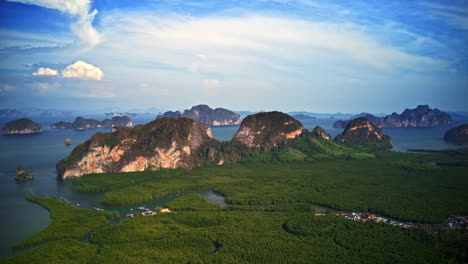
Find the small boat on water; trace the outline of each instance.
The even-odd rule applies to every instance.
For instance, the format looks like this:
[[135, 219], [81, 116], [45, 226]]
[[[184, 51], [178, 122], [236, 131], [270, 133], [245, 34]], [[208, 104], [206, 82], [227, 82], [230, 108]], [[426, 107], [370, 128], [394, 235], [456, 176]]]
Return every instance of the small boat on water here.
[[70, 138], [67, 138], [65, 141], [65, 145], [71, 145], [72, 143]]

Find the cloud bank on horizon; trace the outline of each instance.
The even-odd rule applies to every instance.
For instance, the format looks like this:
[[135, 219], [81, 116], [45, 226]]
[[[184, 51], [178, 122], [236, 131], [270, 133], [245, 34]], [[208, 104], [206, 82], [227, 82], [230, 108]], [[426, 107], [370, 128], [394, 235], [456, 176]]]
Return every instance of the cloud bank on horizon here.
[[5, 107], [14, 107], [41, 102], [60, 107], [80, 107], [63, 103], [65, 99], [72, 99], [89, 108], [99, 108], [118, 105], [123, 108], [152, 107], [167, 109], [182, 109], [201, 103], [237, 109], [254, 110], [305, 110], [317, 112], [390, 112], [425, 104], [448, 110], [467, 110], [468, 70], [468, 3], [449, 1], [442, 5], [437, 1], [383, 1], [379, 2], [357, 1], [344, 4], [339, 1], [279, 0], [237, 1], [137, 1], [37, 0], [0, 0], [0, 8], [3, 19], [0, 29], [0, 102]]

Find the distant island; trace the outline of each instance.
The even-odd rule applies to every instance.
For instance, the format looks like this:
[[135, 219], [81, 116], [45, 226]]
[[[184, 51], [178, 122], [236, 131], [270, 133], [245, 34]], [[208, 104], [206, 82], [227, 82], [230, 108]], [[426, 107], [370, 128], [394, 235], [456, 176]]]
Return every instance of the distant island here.
[[455, 143], [467, 143], [468, 141], [468, 124], [465, 124], [458, 126], [447, 131], [444, 136], [444, 140], [448, 142]]
[[[432, 109], [427, 105], [419, 105], [414, 109], [405, 109], [401, 114], [393, 113], [384, 117], [377, 117], [371, 114], [363, 113], [366, 118], [374, 124], [380, 127], [427, 127], [444, 125], [453, 124], [454, 122], [449, 114], [445, 112], [443, 112], [436, 108]], [[344, 128], [349, 124], [350, 120], [338, 120], [333, 125], [334, 128]]]
[[31, 120], [26, 118], [22, 118], [20, 119], [14, 120], [7, 123], [5, 125], [2, 129], [2, 134], [6, 135], [13, 134], [25, 134], [42, 133], [42, 125]]
[[179, 118], [184, 117], [191, 118], [197, 122], [203, 122], [208, 124], [211, 126], [237, 125], [241, 123], [242, 119], [240, 115], [233, 112], [229, 110], [223, 108], [219, 108], [213, 109], [206, 105], [200, 104], [202, 105], [193, 106], [190, 110], [186, 109], [183, 114], [178, 111], [167, 111], [162, 115], [158, 115], [157, 119], [165, 117], [175, 118]]
[[[113, 172], [128, 172], [150, 170], [158, 170], [164, 168], [176, 168], [191, 169], [195, 167], [206, 165], [221, 165], [227, 163], [234, 163], [244, 158], [248, 158], [255, 154], [267, 153], [272, 150], [279, 150], [285, 152], [278, 157], [282, 159], [294, 160], [336, 158], [352, 159], [373, 156], [366, 153], [360, 153], [345, 145], [350, 144], [368, 144], [386, 149], [391, 148], [390, 138], [382, 134], [380, 130], [364, 118], [354, 121], [350, 125], [337, 140], [332, 140], [329, 134], [318, 126], [311, 132], [307, 131], [299, 121], [285, 113], [277, 112], [267, 112], [247, 116], [242, 122], [238, 130], [230, 141], [221, 142], [213, 138], [210, 127], [207, 123], [197, 122], [188, 117], [171, 118], [165, 117], [157, 119], [145, 125], [128, 128], [122, 128], [112, 133], [97, 133], [89, 140], [75, 147], [69, 156], [57, 163], [57, 170], [63, 179], [81, 176], [85, 174]], [[266, 154], [265, 159], [275, 159], [270, 154]]]
[[103, 121], [99, 121], [95, 119], [86, 119], [82, 117], [77, 117], [73, 123], [61, 121], [51, 125], [51, 128], [56, 129], [73, 129], [80, 130], [89, 128], [104, 127], [129, 127], [133, 126], [132, 120], [126, 115], [122, 116], [118, 115], [120, 116], [115, 116], [110, 119], [104, 119]]
[[296, 114], [291, 116], [299, 120], [305, 120], [316, 119], [316, 117], [304, 114]]

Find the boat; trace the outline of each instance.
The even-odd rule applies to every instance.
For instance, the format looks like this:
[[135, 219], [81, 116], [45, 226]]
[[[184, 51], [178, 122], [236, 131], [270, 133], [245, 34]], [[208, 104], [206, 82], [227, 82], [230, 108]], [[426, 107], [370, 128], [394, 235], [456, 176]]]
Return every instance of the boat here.
[[70, 138], [67, 138], [65, 141], [65, 145], [71, 145], [72, 143]]

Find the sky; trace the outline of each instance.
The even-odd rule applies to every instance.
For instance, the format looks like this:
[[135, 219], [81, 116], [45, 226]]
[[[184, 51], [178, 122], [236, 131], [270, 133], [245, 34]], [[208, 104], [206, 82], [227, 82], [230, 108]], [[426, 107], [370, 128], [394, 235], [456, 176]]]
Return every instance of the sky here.
[[155, 108], [165, 110], [183, 110], [199, 103], [236, 110], [264, 110], [357, 113], [361, 112], [384, 113], [398, 112], [422, 104], [448, 111], [468, 111], [468, 1], [444, 1], [370, 0], [366, 1], [272, 0], [239, 1], [235, 0], [155, 0], [151, 1], [73, 0], [0, 0], [0, 108], [18, 108], [31, 107], [65, 109], [134, 109]]

